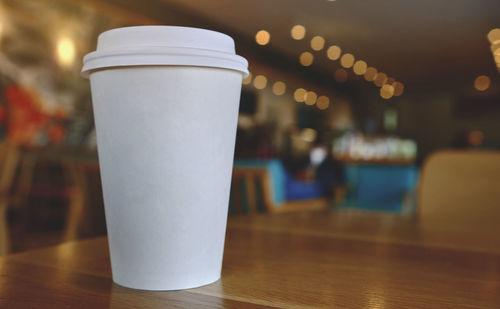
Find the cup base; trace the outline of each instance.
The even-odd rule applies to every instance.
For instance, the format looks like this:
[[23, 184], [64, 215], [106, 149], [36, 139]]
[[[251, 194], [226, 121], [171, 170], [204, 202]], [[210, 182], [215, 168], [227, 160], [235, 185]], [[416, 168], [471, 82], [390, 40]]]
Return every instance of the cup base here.
[[146, 287], [144, 286], [118, 282], [113, 279], [113, 283], [121, 287], [129, 289], [144, 291], [173, 291], [184, 290], [201, 287], [212, 284], [220, 280], [222, 276], [219, 276], [215, 279], [211, 279], [206, 281], [200, 281], [199, 283], [190, 285], [174, 285], [176, 284], [169, 285], [165, 285], [154, 287], [156, 286]]

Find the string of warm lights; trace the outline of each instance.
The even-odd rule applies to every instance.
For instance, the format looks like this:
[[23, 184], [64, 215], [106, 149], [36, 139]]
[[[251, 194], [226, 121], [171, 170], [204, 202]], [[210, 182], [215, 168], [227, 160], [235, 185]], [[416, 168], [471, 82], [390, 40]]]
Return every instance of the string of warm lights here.
[[[342, 48], [336, 45], [332, 45], [327, 48], [326, 53], [327, 58], [332, 61], [340, 61], [341, 68], [337, 69], [334, 74], [335, 80], [340, 83], [347, 81], [349, 72], [345, 69], [352, 69], [355, 75], [362, 76], [368, 82], [372, 82], [378, 87], [380, 87], [380, 96], [385, 99], [389, 99], [394, 96], [399, 96], [403, 94], [404, 88], [404, 84], [392, 78], [372, 67], [369, 67], [365, 61], [361, 60], [357, 60], [353, 54], [347, 53], [342, 54]], [[290, 32], [291, 38], [298, 41], [304, 39], [307, 33], [306, 28], [302, 25], [297, 24], [291, 28]], [[324, 49], [326, 45], [326, 41], [323, 37], [316, 35], [311, 38], [310, 42], [310, 46], [313, 51], [320, 51]], [[309, 51], [305, 51], [299, 54], [299, 61], [302, 66], [307, 67], [311, 66], [314, 62], [314, 54]], [[267, 45], [270, 41], [270, 33], [264, 29], [257, 32], [255, 38], [258, 45]]]
[[491, 44], [491, 49], [498, 71], [500, 71], [500, 28], [495, 28], [490, 31], [487, 36]]
[[[500, 71], [500, 28], [495, 28], [488, 32], [487, 37], [491, 45], [490, 48], [498, 71]], [[474, 88], [479, 91], [485, 91], [490, 88], [491, 83], [491, 78], [485, 75], [479, 75], [474, 81]]]
[[[306, 105], [312, 106], [316, 105], [317, 108], [321, 110], [325, 110], [329, 108], [330, 104], [330, 97], [323, 95], [319, 95], [313, 91], [309, 91], [303, 88], [299, 88], [294, 91], [293, 96], [295, 101], [299, 103], [303, 103]], [[263, 90], [271, 83], [265, 75], [259, 74], [254, 77], [251, 72], [250, 75], [241, 82], [245, 85], [253, 84], [254, 87], [259, 90]], [[283, 81], [275, 81], [272, 85], [271, 89], [274, 95], [280, 96], [286, 93], [287, 87], [286, 83]]]
[[[322, 95], [318, 96], [315, 91], [308, 91], [303, 88], [297, 88], [293, 95], [296, 102], [303, 103], [310, 106], [316, 105], [320, 110], [327, 110], [330, 104], [330, 99], [326, 96]], [[268, 81], [264, 75], [257, 75], [253, 78], [251, 73], [247, 78], [243, 80], [243, 85], [249, 85], [253, 81], [253, 85], [256, 89], [261, 90], [266, 89]], [[263, 46], [269, 44], [271, 36], [269, 32], [265, 30], [260, 30], [255, 34], [255, 39], [258, 44]], [[305, 26], [297, 25], [292, 28], [291, 33], [293, 39], [300, 40], [305, 37], [306, 33]], [[278, 96], [283, 95], [286, 91], [286, 83], [282, 81], [276, 81], [272, 87], [272, 92]], [[305, 66], [311, 65], [314, 60], [313, 54], [309, 52], [304, 52], [300, 57], [301, 64]], [[320, 50], [324, 47], [325, 41], [322, 37], [318, 36], [313, 38], [314, 50]]]
[[[401, 96], [404, 90], [404, 85], [400, 82], [395, 81], [393, 78], [389, 78], [385, 73], [379, 72], [374, 67], [368, 67], [368, 64], [362, 60], [356, 60], [355, 56], [349, 53], [342, 54], [342, 49], [336, 45], [331, 45], [326, 51], [327, 58], [333, 61], [339, 60], [342, 68], [337, 69], [334, 74], [335, 80], [340, 83], [347, 81], [348, 74], [346, 69], [352, 69], [355, 75], [359, 76], [363, 75], [365, 80], [369, 82], [373, 82], [376, 86], [380, 87], [380, 96], [385, 99], [389, 99], [394, 96]], [[321, 51], [325, 46], [326, 41], [322, 36], [314, 36], [310, 42], [311, 49], [315, 51]], [[293, 39], [298, 40], [304, 39], [306, 31], [305, 27], [301, 25], [294, 25], [291, 30], [291, 35]], [[314, 58], [313, 54], [307, 51], [300, 54], [299, 61], [303, 66], [308, 66], [312, 65]]]

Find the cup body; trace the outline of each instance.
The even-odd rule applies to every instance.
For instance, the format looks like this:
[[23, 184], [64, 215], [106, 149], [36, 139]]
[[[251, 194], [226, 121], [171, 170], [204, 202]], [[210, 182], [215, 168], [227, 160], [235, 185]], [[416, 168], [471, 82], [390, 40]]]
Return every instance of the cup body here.
[[154, 65], [108, 68], [91, 72], [90, 79], [96, 129], [113, 279], [117, 284], [127, 287], [149, 290], [173, 290], [191, 288], [211, 283], [220, 279], [224, 244], [242, 74], [237, 71], [211, 67]]

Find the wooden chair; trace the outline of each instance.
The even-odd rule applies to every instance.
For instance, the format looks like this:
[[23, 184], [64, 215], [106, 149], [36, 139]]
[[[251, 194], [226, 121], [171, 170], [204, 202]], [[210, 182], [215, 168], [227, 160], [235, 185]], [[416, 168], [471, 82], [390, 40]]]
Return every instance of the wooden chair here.
[[7, 217], [8, 206], [12, 199], [10, 192], [11, 187], [13, 182], [20, 157], [20, 152], [16, 147], [7, 143], [0, 144], [0, 256], [5, 255], [10, 251], [10, 241]]
[[[89, 181], [95, 181], [94, 177], [89, 178], [89, 174], [99, 175], [99, 169], [97, 161], [97, 155], [93, 152], [86, 151], [81, 149], [55, 147], [38, 149], [24, 149], [3, 143], [0, 147], [0, 256], [8, 254], [11, 250], [11, 242], [7, 219], [8, 206], [14, 208], [19, 216], [17, 225], [18, 229], [17, 236], [19, 241], [24, 242], [24, 236], [28, 228], [29, 206], [29, 198], [33, 195], [48, 198], [65, 198], [68, 202], [68, 210], [65, 219], [65, 227], [61, 234], [61, 241], [70, 241], [78, 238], [84, 224], [84, 219], [93, 209], [85, 208], [96, 184], [90, 185]], [[38, 165], [48, 163], [54, 164], [62, 167], [64, 183], [59, 185], [51, 183], [49, 175], [44, 175], [44, 181], [33, 182], [36, 169]]]
[[500, 152], [496, 151], [440, 151], [430, 156], [424, 164], [420, 181], [419, 198], [419, 216], [423, 222], [432, 222], [437, 223], [444, 228], [459, 228], [472, 230], [476, 227], [497, 229], [500, 224]]
[[265, 168], [248, 168], [234, 167], [233, 172], [231, 195], [232, 213], [245, 213], [254, 214], [258, 212], [277, 213], [283, 213], [297, 211], [320, 210], [328, 207], [328, 203], [326, 199], [322, 198], [299, 201], [293, 201], [281, 203], [274, 203], [272, 196], [271, 176]]

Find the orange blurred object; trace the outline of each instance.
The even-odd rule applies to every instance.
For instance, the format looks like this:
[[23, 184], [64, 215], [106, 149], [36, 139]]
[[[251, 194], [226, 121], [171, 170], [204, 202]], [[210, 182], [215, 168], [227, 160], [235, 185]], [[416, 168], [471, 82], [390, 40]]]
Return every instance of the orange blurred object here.
[[479, 146], [483, 143], [484, 139], [484, 134], [482, 131], [478, 130], [474, 130], [470, 132], [469, 133], [467, 137], [468, 141], [468, 143], [472, 146]]
[[64, 139], [65, 135], [65, 129], [63, 126], [59, 125], [54, 125], [50, 127], [48, 132], [49, 136], [51, 142], [57, 144], [61, 143]]
[[33, 94], [28, 90], [24, 89], [17, 85], [13, 84], [10, 84], [5, 87], [4, 94], [7, 103], [5, 117], [7, 125], [7, 136], [10, 142], [18, 144], [33, 145], [38, 134], [43, 131], [49, 118], [39, 107]]

